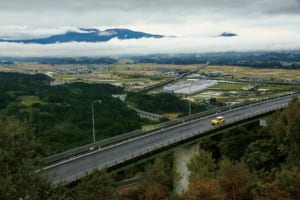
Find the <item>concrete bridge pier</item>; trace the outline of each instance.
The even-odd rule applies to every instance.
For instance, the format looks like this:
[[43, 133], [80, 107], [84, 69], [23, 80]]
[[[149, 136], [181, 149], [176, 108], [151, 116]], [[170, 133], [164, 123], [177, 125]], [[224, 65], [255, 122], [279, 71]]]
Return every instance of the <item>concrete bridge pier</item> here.
[[181, 194], [186, 191], [187, 191], [189, 185], [189, 181], [188, 179], [190, 174], [187, 167], [187, 163], [190, 161], [191, 157], [199, 152], [199, 150], [200, 144], [196, 143], [194, 144], [177, 148], [174, 153], [174, 171], [179, 175], [179, 179], [174, 180], [174, 185], [175, 191], [177, 194]]

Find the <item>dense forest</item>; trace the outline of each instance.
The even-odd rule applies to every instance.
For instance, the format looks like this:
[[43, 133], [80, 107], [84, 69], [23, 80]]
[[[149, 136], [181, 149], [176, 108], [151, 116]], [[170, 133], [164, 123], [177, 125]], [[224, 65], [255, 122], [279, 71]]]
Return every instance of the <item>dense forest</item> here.
[[[178, 97], [173, 94], [167, 93], [163, 93], [151, 95], [144, 93], [129, 93], [127, 96], [126, 102], [129, 104], [133, 105], [138, 108], [146, 111], [159, 114], [168, 113], [179, 113], [188, 114], [189, 110], [189, 102], [187, 101], [182, 100]], [[206, 102], [201, 103], [203, 104], [199, 104], [193, 103], [191, 105], [191, 109], [193, 113], [204, 111], [207, 109], [208, 105]]]
[[122, 88], [106, 84], [92, 84], [78, 83], [55, 86], [50, 86], [50, 78], [43, 75], [27, 75], [15, 73], [0, 73], [0, 114], [4, 116], [10, 116], [22, 121], [27, 121], [33, 126], [35, 135], [41, 144], [41, 150], [43, 155], [49, 155], [92, 142], [92, 113], [91, 109], [92, 103], [96, 100], [101, 100], [103, 103], [94, 103], [95, 129], [97, 140], [120, 134], [140, 128], [143, 120], [139, 118], [135, 112], [127, 108], [126, 104], [120, 100], [112, 97], [112, 94], [119, 94], [123, 92]]

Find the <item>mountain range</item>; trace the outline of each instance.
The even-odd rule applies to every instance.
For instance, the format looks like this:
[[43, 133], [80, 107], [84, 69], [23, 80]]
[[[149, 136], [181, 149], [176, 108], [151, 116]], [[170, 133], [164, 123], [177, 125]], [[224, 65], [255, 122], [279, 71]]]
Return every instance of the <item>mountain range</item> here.
[[[102, 31], [98, 29], [92, 28], [80, 28], [76, 31], [67, 31], [66, 33], [54, 35], [42, 38], [22, 39], [0, 39], [0, 42], [7, 42], [16, 43], [31, 44], [29, 43], [38, 44], [54, 44], [58, 43], [77, 42], [88, 42], [92, 43], [97, 42], [106, 42], [111, 40], [115, 38], [121, 40], [137, 39], [146, 38], [156, 38], [171, 37], [175, 36], [168, 36], [157, 34], [151, 34], [143, 32], [135, 31], [128, 29], [117, 28], [109, 29]], [[218, 36], [221, 37], [234, 37], [238, 36], [237, 34], [228, 32], [224, 32]]]
[[239, 35], [235, 33], [226, 32], [222, 32], [224, 33], [220, 34], [220, 37], [235, 37]]
[[107, 29], [103, 31], [93, 28], [81, 28], [77, 31], [69, 31], [63, 34], [53, 35], [48, 37], [42, 38], [24, 39], [16, 40], [12, 40], [0, 39], [0, 42], [25, 43], [24, 44], [32, 43], [39, 44], [50, 44], [59, 43], [74, 42], [72, 41], [79, 42], [106, 42], [114, 38], [116, 38], [122, 40], [134, 39], [149, 38], [162, 38], [167, 36], [162, 35], [145, 33], [143, 32], [134, 31], [129, 29]]

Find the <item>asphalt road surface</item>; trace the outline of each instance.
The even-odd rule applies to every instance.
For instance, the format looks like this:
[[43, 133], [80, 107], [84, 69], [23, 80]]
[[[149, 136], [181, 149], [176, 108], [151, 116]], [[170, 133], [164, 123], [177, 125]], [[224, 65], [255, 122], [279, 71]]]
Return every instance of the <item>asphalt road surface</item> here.
[[191, 137], [196, 134], [200, 135], [209, 129], [218, 128], [215, 126], [211, 125], [211, 119], [216, 116], [221, 115], [225, 117], [225, 123], [228, 123], [234, 120], [239, 120], [250, 115], [259, 115], [258, 112], [262, 112], [271, 109], [278, 109], [278, 107], [286, 106], [292, 97], [281, 97], [283, 98], [271, 100], [243, 108], [220, 113], [188, 122], [158, 131], [154, 132], [153, 134], [122, 143], [109, 148], [97, 150], [81, 156], [57, 163], [46, 168], [50, 181], [55, 182], [59, 182], [64, 181], [69, 182], [75, 180], [79, 177], [83, 176], [87, 173], [92, 172], [94, 168], [102, 168], [106, 166], [112, 166], [115, 164], [123, 162], [130, 159], [132, 157], [143, 154], [150, 151], [159, 149], [164, 145], [168, 145], [188, 137]]

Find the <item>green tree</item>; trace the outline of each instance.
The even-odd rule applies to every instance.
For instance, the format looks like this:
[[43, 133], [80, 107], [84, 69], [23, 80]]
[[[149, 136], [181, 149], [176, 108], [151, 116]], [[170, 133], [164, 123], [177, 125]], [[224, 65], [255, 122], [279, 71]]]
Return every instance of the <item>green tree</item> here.
[[[150, 95], [142, 93], [129, 93], [126, 100], [128, 103], [132, 104], [138, 108], [150, 112], [157, 113], [161, 114], [171, 112], [179, 112], [183, 113], [183, 112], [187, 113], [188, 111], [188, 101], [181, 100], [180, 98], [173, 94], [168, 93], [164, 93], [152, 95]], [[202, 104], [198, 104], [192, 103], [192, 111], [194, 112], [198, 112], [203, 111], [207, 109], [207, 106]]]
[[210, 178], [212, 179], [200, 180], [196, 180], [189, 185], [188, 191], [183, 194], [183, 199], [188, 200], [224, 200], [226, 199], [221, 187], [217, 179], [215, 178]]
[[223, 190], [227, 199], [236, 200], [242, 200], [251, 199], [249, 194], [252, 188], [255, 184], [255, 179], [251, 173], [248, 170], [245, 164], [241, 162], [233, 163], [229, 160], [228, 159], [224, 159], [220, 162], [219, 166], [220, 170], [220, 176], [218, 177], [219, 183]]
[[254, 132], [249, 130], [254, 129], [255, 124], [251, 124], [251, 129], [246, 129], [249, 127], [238, 127], [234, 129], [229, 131], [222, 135], [222, 138], [219, 143], [220, 152], [222, 152], [222, 156], [226, 157], [231, 160], [240, 160], [240, 159], [243, 155], [248, 145], [257, 138], [256, 134]]
[[300, 175], [299, 170], [295, 168], [289, 169], [285, 167], [276, 170], [274, 170], [266, 174], [264, 178], [258, 181], [255, 190], [253, 190], [254, 198], [254, 200], [278, 200], [276, 199], [285, 200], [296, 200], [300, 199], [300, 191], [299, 187], [300, 181]]
[[46, 199], [51, 196], [51, 187], [47, 180], [47, 177], [41, 173], [36, 172], [40, 169], [41, 164], [41, 160], [38, 155], [37, 152], [38, 145], [31, 129], [28, 124], [20, 122], [15, 119], [5, 119], [1, 118], [0, 121], [0, 199], [6, 200], [15, 199]]
[[212, 158], [212, 154], [203, 150], [200, 150], [199, 153], [193, 156], [187, 165], [188, 169], [190, 173], [189, 180], [190, 183], [201, 180], [214, 178], [216, 174], [216, 168], [217, 166], [214, 159]]
[[242, 200], [248, 199], [251, 189], [255, 182], [252, 174], [248, 170], [245, 164], [238, 162], [234, 163], [227, 159], [222, 159], [218, 166], [212, 158], [211, 153], [207, 152], [201, 150], [199, 154], [195, 155], [188, 164], [188, 168], [191, 174], [189, 178], [190, 182], [188, 191], [183, 195], [183, 199], [189, 199], [194, 200], [198, 199], [209, 200], [223, 200], [221, 199]]
[[263, 140], [258, 140], [250, 144], [246, 150], [242, 159], [247, 166], [248, 166], [250, 170], [255, 171], [262, 171], [271, 170], [274, 166], [278, 166], [278, 163], [279, 165], [281, 159], [280, 152], [277, 151], [277, 148], [275, 144], [269, 139], [261, 139]]
[[297, 166], [300, 170], [300, 162], [298, 158], [300, 151], [300, 103], [298, 98], [293, 98], [290, 102], [288, 107], [281, 112], [276, 113], [271, 120], [271, 128], [270, 132], [272, 136], [273, 140], [276, 144], [278, 150], [283, 157], [286, 157], [286, 164], [289, 164], [291, 166]]
[[75, 190], [73, 194], [73, 198], [77, 200], [97, 200], [101, 199], [110, 200], [117, 200], [118, 196], [114, 182], [113, 174], [107, 172], [106, 169], [102, 169], [104, 170], [94, 170], [94, 172], [90, 175], [88, 175], [81, 180], [80, 183]]
[[170, 188], [173, 182], [174, 175], [172, 170], [169, 165], [164, 162], [164, 160], [159, 158], [160, 159], [156, 159], [154, 163], [146, 165], [145, 170], [145, 171], [142, 175], [142, 189], [140, 199], [147, 200], [157, 200], [166, 198], [170, 193], [172, 188]]
[[288, 193], [289, 199], [300, 199], [300, 187], [299, 189], [300, 181], [300, 173], [298, 169], [294, 167], [291, 169], [290, 169], [283, 167], [276, 175], [276, 179], [275, 181], [281, 191], [284, 191]]
[[220, 200], [224, 199], [224, 195], [221, 187], [217, 179], [217, 166], [214, 159], [212, 157], [212, 153], [208, 152], [209, 151], [200, 150], [199, 153], [193, 156], [187, 165], [188, 169], [190, 173], [189, 178], [189, 186], [188, 191], [183, 194], [183, 199], [192, 200]]

